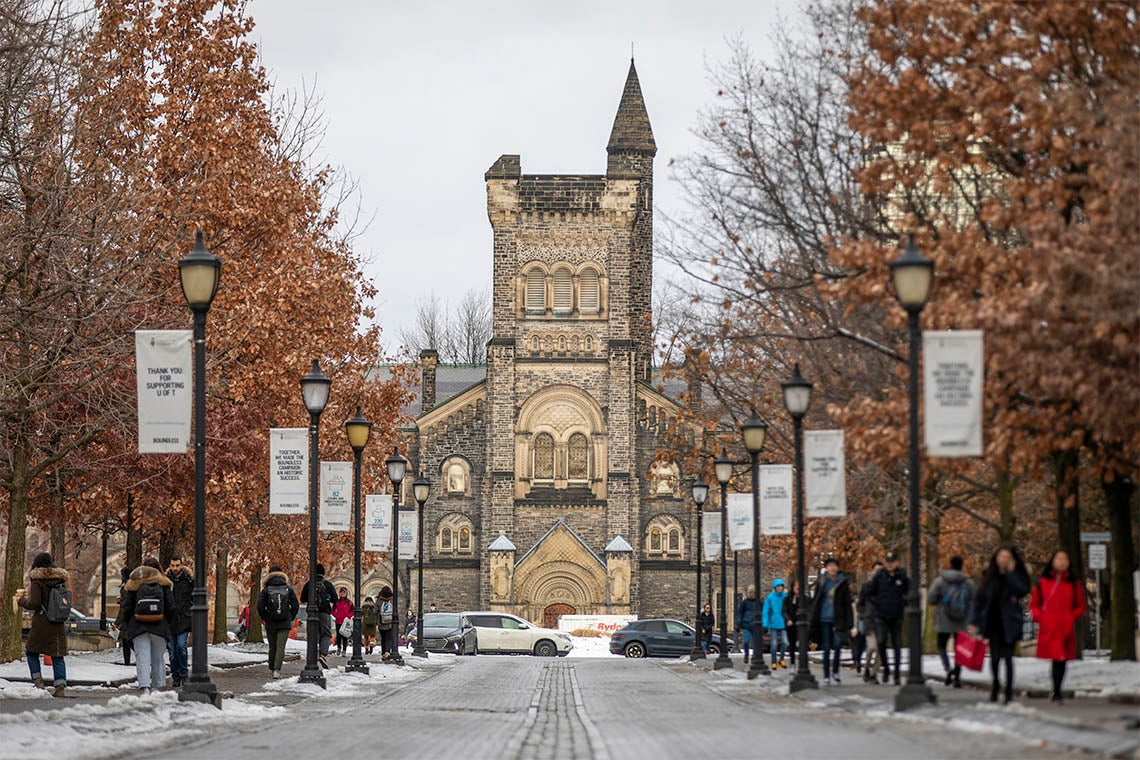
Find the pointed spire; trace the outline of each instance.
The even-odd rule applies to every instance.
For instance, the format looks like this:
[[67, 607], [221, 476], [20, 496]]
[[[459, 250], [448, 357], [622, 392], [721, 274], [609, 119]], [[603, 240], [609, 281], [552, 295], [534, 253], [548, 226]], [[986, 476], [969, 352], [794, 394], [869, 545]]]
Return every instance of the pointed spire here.
[[626, 151], [643, 152], [654, 156], [657, 150], [634, 62], [632, 58], [627, 78], [607, 147], [609, 153]]

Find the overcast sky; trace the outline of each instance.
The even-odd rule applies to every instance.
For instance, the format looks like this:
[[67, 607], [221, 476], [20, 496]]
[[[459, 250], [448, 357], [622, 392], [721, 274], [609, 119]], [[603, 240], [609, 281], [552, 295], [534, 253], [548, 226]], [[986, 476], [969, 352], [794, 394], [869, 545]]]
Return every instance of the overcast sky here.
[[458, 298], [467, 288], [489, 288], [492, 271], [491, 229], [487, 220], [483, 174], [501, 153], [521, 153], [523, 173], [605, 173], [607, 140], [628, 68], [631, 44], [657, 144], [655, 199], [659, 212], [676, 213], [684, 203], [667, 162], [697, 148], [692, 131], [698, 111], [716, 95], [707, 80], [706, 63], [725, 60], [727, 39], [739, 34], [764, 58], [770, 48], [769, 36], [778, 18], [797, 15], [800, 0], [651, 0], [488, 2], [375, 2], [371, 0], [253, 0], [250, 4], [263, 61], [280, 90], [312, 86], [322, 95], [327, 131], [320, 156], [350, 173], [359, 183], [364, 213], [376, 216], [358, 246], [380, 291], [377, 304], [386, 344], [398, 341], [400, 326], [409, 320], [417, 299], [433, 290], [445, 299]]

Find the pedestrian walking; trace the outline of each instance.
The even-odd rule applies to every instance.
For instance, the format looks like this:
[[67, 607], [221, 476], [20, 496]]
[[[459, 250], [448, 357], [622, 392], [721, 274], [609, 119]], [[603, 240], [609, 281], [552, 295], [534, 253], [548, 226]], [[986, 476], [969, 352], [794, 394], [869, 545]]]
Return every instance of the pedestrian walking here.
[[[737, 607], [735, 615], [735, 626], [737, 631], [741, 633], [742, 646], [744, 655], [744, 663], [748, 663], [753, 643], [753, 628], [756, 615], [760, 612], [758, 608], [757, 591], [755, 585], [749, 585], [746, 597], [741, 600]], [[762, 658], [762, 653], [760, 649], [761, 642], [755, 641], [755, 656]], [[726, 646], [726, 642], [721, 642], [721, 646]]]
[[169, 641], [173, 638], [172, 624], [177, 614], [173, 589], [174, 583], [169, 576], [162, 573], [156, 557], [146, 557], [140, 566], [133, 571], [126, 587], [123, 604], [127, 638], [132, 642], [136, 657], [136, 668], [138, 684], [141, 694], [145, 695], [165, 686], [164, 654], [167, 650]]
[[710, 648], [715, 622], [715, 617], [713, 614], [711, 604], [706, 603], [699, 617], [699, 626], [703, 652], [708, 652]]
[[379, 602], [377, 613], [377, 626], [380, 638], [382, 661], [389, 661], [396, 652], [398, 631], [395, 625], [392, 601], [392, 591], [390, 587], [384, 585], [378, 594]]
[[14, 608], [22, 608], [31, 611], [31, 620], [28, 638], [25, 644], [25, 653], [31, 679], [37, 688], [45, 688], [42, 672], [41, 656], [50, 657], [53, 671], [53, 697], [64, 698], [67, 694], [66, 658], [68, 654], [68, 647], [66, 626], [71, 607], [70, 593], [67, 587], [69, 576], [66, 570], [55, 566], [49, 553], [43, 552], [36, 555], [28, 575], [29, 581], [27, 588], [18, 589], [13, 600]]
[[852, 624], [852, 609], [849, 585], [846, 575], [840, 571], [838, 560], [830, 556], [825, 562], [825, 571], [817, 583], [816, 592], [812, 600], [812, 618], [819, 626], [823, 655], [824, 685], [837, 684], [841, 682], [839, 672], [840, 656], [842, 639], [847, 638]]
[[250, 608], [247, 603], [239, 613], [238, 620], [238, 628], [236, 635], [239, 641], [244, 642], [248, 635], [250, 619]]
[[795, 668], [797, 652], [799, 645], [798, 613], [799, 607], [799, 594], [800, 584], [798, 580], [793, 580], [791, 592], [784, 598], [783, 615], [785, 619], [786, 630], [789, 636], [789, 664]]
[[300, 606], [297, 596], [280, 566], [275, 565], [270, 568], [269, 574], [257, 600], [257, 611], [265, 625], [269, 647], [268, 658], [268, 666], [274, 679], [280, 678], [287, 640]]
[[180, 555], [171, 556], [167, 577], [171, 580], [174, 603], [173, 617], [170, 626], [170, 637], [168, 642], [170, 669], [174, 689], [181, 687], [188, 676], [189, 669], [187, 644], [192, 622], [192, 613], [194, 578], [183, 565]]
[[1006, 677], [1004, 703], [1008, 704], [1012, 701], [1014, 673], [1013, 654], [1016, 643], [1021, 639], [1023, 622], [1021, 600], [1030, 590], [1029, 576], [1025, 564], [1014, 547], [1001, 547], [993, 554], [985, 572], [970, 616], [969, 629], [974, 635], [981, 635], [988, 640], [991, 658], [992, 680], [990, 701], [996, 703], [1000, 689], [999, 672], [1001, 661], [1005, 662]]
[[[318, 658], [322, 667], [328, 669], [327, 659], [334, 629], [332, 610], [337, 594], [336, 590], [332, 583], [325, 579], [325, 569], [322, 563], [317, 563], [316, 567], [315, 600], [317, 608], [319, 633], [320, 637], [318, 644], [319, 654]], [[310, 587], [314, 585], [311, 579], [303, 585], [300, 601], [302, 605], [307, 605], [309, 601]]]
[[373, 653], [377, 634], [377, 615], [375, 602], [371, 596], [367, 596], [362, 605], [362, 643], [365, 648], [365, 653], [369, 655]]
[[405, 624], [402, 630], [397, 632], [397, 646], [404, 646], [412, 637], [417, 628], [417, 617], [414, 610], [409, 609], [406, 611]]
[[947, 643], [951, 643], [951, 648], [956, 645], [958, 633], [965, 630], [968, 624], [969, 613], [977, 593], [976, 584], [963, 573], [964, 561], [959, 555], [950, 558], [950, 567], [942, 572], [930, 587], [927, 596], [927, 604], [935, 607], [934, 625], [937, 637], [937, 648], [945, 673], [945, 684], [960, 688], [961, 666], [956, 663], [952, 666], [947, 652]]
[[346, 620], [354, 619], [355, 608], [353, 602], [348, 597], [348, 591], [346, 587], [340, 587], [338, 592], [339, 596], [332, 609], [336, 635], [336, 643], [337, 655], [343, 657], [349, 645], [349, 636], [344, 633], [342, 627]]
[[1072, 570], [1068, 552], [1061, 550], [1056, 552], [1044, 568], [1040, 578], [1032, 590], [1030, 608], [1033, 619], [1039, 624], [1036, 658], [1052, 660], [1052, 688], [1051, 701], [1062, 702], [1061, 689], [1068, 661], [1075, 659], [1077, 646], [1076, 623], [1086, 610], [1086, 599], [1082, 581]]
[[123, 651], [124, 666], [131, 666], [131, 659], [132, 647], [131, 643], [124, 634], [126, 621], [125, 621], [123, 609], [123, 598], [125, 590], [125, 586], [130, 579], [131, 569], [125, 566], [120, 571], [121, 577], [120, 582], [119, 595], [116, 602], [118, 607], [115, 619], [112, 624], [113, 629], [118, 632], [119, 642]]
[[876, 635], [880, 656], [884, 669], [884, 682], [889, 681], [891, 661], [887, 654], [888, 639], [894, 653], [894, 683], [898, 686], [901, 682], [901, 632], [910, 580], [905, 571], [901, 568], [896, 552], [888, 551], [884, 558], [884, 567], [879, 569], [873, 577], [868, 590], [868, 598], [874, 609]]
[[786, 668], [785, 655], [788, 645], [785, 619], [783, 613], [784, 604], [786, 597], [784, 580], [776, 579], [773, 583], [773, 591], [766, 597], [762, 608], [761, 623], [763, 627], [769, 631], [770, 641], [770, 660], [772, 668]]
[[869, 591], [871, 582], [877, 572], [884, 566], [882, 562], [875, 560], [872, 565], [870, 577], [861, 587], [856, 604], [856, 626], [864, 638], [864, 644], [865, 662], [857, 661], [857, 674], [862, 668], [862, 675], [864, 682], [872, 684], [879, 684], [878, 676], [881, 664], [877, 634], [874, 607], [869, 598]]

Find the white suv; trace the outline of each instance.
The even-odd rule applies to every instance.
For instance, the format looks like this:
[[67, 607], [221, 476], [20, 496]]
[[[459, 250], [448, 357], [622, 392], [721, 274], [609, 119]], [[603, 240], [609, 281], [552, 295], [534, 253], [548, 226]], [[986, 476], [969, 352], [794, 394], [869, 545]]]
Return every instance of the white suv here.
[[479, 652], [522, 653], [545, 657], [566, 656], [574, 646], [568, 634], [558, 631], [539, 627], [519, 617], [507, 613], [488, 611], [463, 612], [462, 614], [473, 624], [476, 632]]

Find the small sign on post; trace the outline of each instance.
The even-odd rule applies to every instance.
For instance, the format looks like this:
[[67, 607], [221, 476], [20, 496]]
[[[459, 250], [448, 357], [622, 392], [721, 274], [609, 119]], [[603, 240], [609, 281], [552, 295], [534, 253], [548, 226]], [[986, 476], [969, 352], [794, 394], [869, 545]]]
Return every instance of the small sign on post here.
[[1101, 543], [1089, 544], [1088, 551], [1088, 568], [1094, 570], [1105, 570], [1107, 567], [1107, 556], [1106, 545]]
[[1080, 532], [1080, 540], [1082, 543], [1101, 544], [1111, 543], [1111, 534], [1108, 532]]

